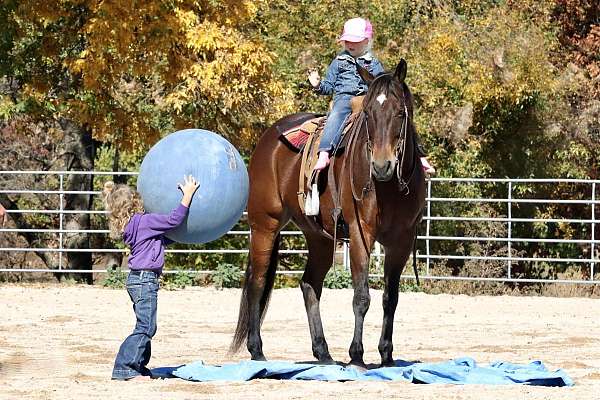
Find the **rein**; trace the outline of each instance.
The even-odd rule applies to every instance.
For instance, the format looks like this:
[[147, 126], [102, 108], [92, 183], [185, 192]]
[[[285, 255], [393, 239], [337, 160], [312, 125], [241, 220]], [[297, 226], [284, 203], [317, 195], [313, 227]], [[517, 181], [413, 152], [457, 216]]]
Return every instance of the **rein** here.
[[355, 126], [348, 141], [348, 145], [352, 147], [349, 153], [349, 177], [353, 198], [361, 203], [364, 198], [365, 194], [369, 192], [372, 188], [371, 168], [372, 150], [371, 142], [367, 132], [367, 146], [368, 156], [369, 174], [369, 178], [366, 184], [362, 189], [360, 196], [357, 193], [354, 180], [355, 151], [359, 134], [363, 121], [366, 121], [366, 113], [362, 112], [361, 116], [363, 117]]
[[[406, 106], [406, 102], [404, 102], [404, 118], [403, 125], [401, 129], [401, 133], [395, 148], [396, 165], [396, 171], [400, 189], [402, 191], [406, 191], [405, 195], [408, 195], [410, 192], [408, 185], [413, 177], [415, 170], [416, 162], [416, 157], [413, 157], [413, 162], [411, 170], [407, 180], [403, 180], [402, 173], [406, 151], [406, 147], [408, 126], [408, 111]], [[402, 156], [400, 160], [398, 159], [398, 155], [400, 151], [400, 147], [402, 147]]]

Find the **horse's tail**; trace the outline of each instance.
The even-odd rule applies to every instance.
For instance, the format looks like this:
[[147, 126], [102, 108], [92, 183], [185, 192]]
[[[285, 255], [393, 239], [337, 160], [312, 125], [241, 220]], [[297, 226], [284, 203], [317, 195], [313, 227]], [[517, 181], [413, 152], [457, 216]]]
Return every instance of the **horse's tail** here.
[[[239, 351], [240, 347], [246, 342], [249, 329], [248, 287], [252, 270], [252, 266], [249, 255], [248, 260], [248, 264], [246, 269], [244, 283], [241, 298], [237, 326], [233, 339], [228, 352], [233, 353]], [[280, 238], [280, 234], [277, 234], [274, 241], [269, 261], [269, 265], [266, 273], [265, 284], [262, 296], [260, 300], [260, 317], [261, 325], [266, 312], [273, 287], [277, 268]]]

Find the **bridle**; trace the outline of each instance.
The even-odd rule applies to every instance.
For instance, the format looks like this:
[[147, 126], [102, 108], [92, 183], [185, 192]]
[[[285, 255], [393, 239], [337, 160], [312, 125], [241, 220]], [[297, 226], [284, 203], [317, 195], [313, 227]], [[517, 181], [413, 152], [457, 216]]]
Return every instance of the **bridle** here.
[[[413, 177], [416, 167], [416, 157], [413, 157], [413, 164], [407, 178], [403, 178], [402, 173], [405, 160], [408, 128], [408, 110], [406, 104], [406, 100], [403, 95], [404, 101], [404, 117], [399, 136], [394, 148], [394, 153], [396, 164], [395, 168], [400, 191], [407, 195], [410, 193], [409, 184]], [[358, 196], [354, 187], [354, 181], [351, 177], [351, 183], [353, 195], [356, 200], [361, 201], [364, 197], [364, 192], [370, 190], [372, 186], [372, 172], [373, 147], [369, 132], [368, 116], [367, 112], [363, 109], [361, 121], [350, 139], [356, 141], [359, 135], [355, 134], [359, 130], [363, 123], [366, 124], [366, 142], [368, 156], [369, 170], [369, 179], [360, 196]], [[354, 157], [355, 143], [352, 143], [352, 147], [350, 167], [350, 176], [353, 177], [352, 169]]]
[[[368, 126], [368, 113], [363, 109], [349, 132], [349, 137], [347, 142], [347, 149], [348, 153], [343, 162], [342, 171], [346, 168], [347, 163], [349, 162], [348, 171], [351, 190], [354, 201], [354, 212], [357, 213], [358, 209], [356, 202], [362, 202], [365, 197], [373, 188], [373, 173], [372, 168], [373, 150], [373, 146], [370, 138]], [[412, 143], [415, 151], [412, 166], [407, 178], [405, 180], [402, 173], [405, 160], [409, 119], [408, 111], [406, 103], [406, 99], [403, 92], [404, 118], [398, 139], [394, 148], [394, 154], [396, 162], [396, 173], [398, 180], [399, 189], [406, 197], [410, 192], [409, 185], [412, 180], [416, 170], [418, 162], [418, 154], [416, 151], [416, 142]], [[355, 185], [355, 181], [356, 177], [353, 168], [355, 164], [355, 153], [362, 129], [363, 123], [366, 123], [366, 146], [368, 162], [369, 164], [367, 181], [361, 189], [361, 193], [358, 195]], [[341, 209], [340, 199], [333, 171], [333, 165], [329, 165], [328, 180], [334, 205], [332, 212], [334, 231], [333, 239], [335, 244], [337, 236], [337, 224]], [[415, 225], [415, 239], [413, 242], [413, 268], [417, 284], [419, 284], [419, 279], [416, 261], [416, 249], [417, 225]], [[362, 223], [359, 222], [358, 226], [364, 249], [368, 254], [370, 251], [364, 238]], [[335, 250], [332, 256], [332, 261], [335, 257]]]

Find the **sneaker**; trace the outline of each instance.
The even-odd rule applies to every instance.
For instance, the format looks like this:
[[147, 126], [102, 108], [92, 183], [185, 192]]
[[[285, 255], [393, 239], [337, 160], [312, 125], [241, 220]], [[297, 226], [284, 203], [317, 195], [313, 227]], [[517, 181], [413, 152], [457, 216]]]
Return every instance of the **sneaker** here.
[[421, 157], [420, 159], [424, 172], [428, 174], [435, 174], [436, 170], [435, 169], [428, 161], [426, 157]]
[[314, 168], [314, 170], [321, 170], [325, 168], [329, 165], [330, 162], [329, 157], [329, 153], [325, 151], [321, 151], [320, 153], [319, 151], [319, 156], [316, 164]]

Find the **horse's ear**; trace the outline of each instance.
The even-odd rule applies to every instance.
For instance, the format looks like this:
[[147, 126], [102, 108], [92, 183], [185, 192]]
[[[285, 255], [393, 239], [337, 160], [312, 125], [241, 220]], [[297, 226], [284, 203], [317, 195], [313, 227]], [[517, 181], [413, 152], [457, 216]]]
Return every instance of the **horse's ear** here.
[[405, 77], [406, 79], [407, 67], [407, 62], [402, 58], [398, 64], [395, 71], [394, 75], [396, 79], [397, 79], [401, 82], [399, 83], [404, 83]]
[[369, 86], [374, 79], [373, 75], [371, 75], [369, 71], [358, 64], [356, 64], [357, 69], [359, 74], [363, 80], [368, 84]]

